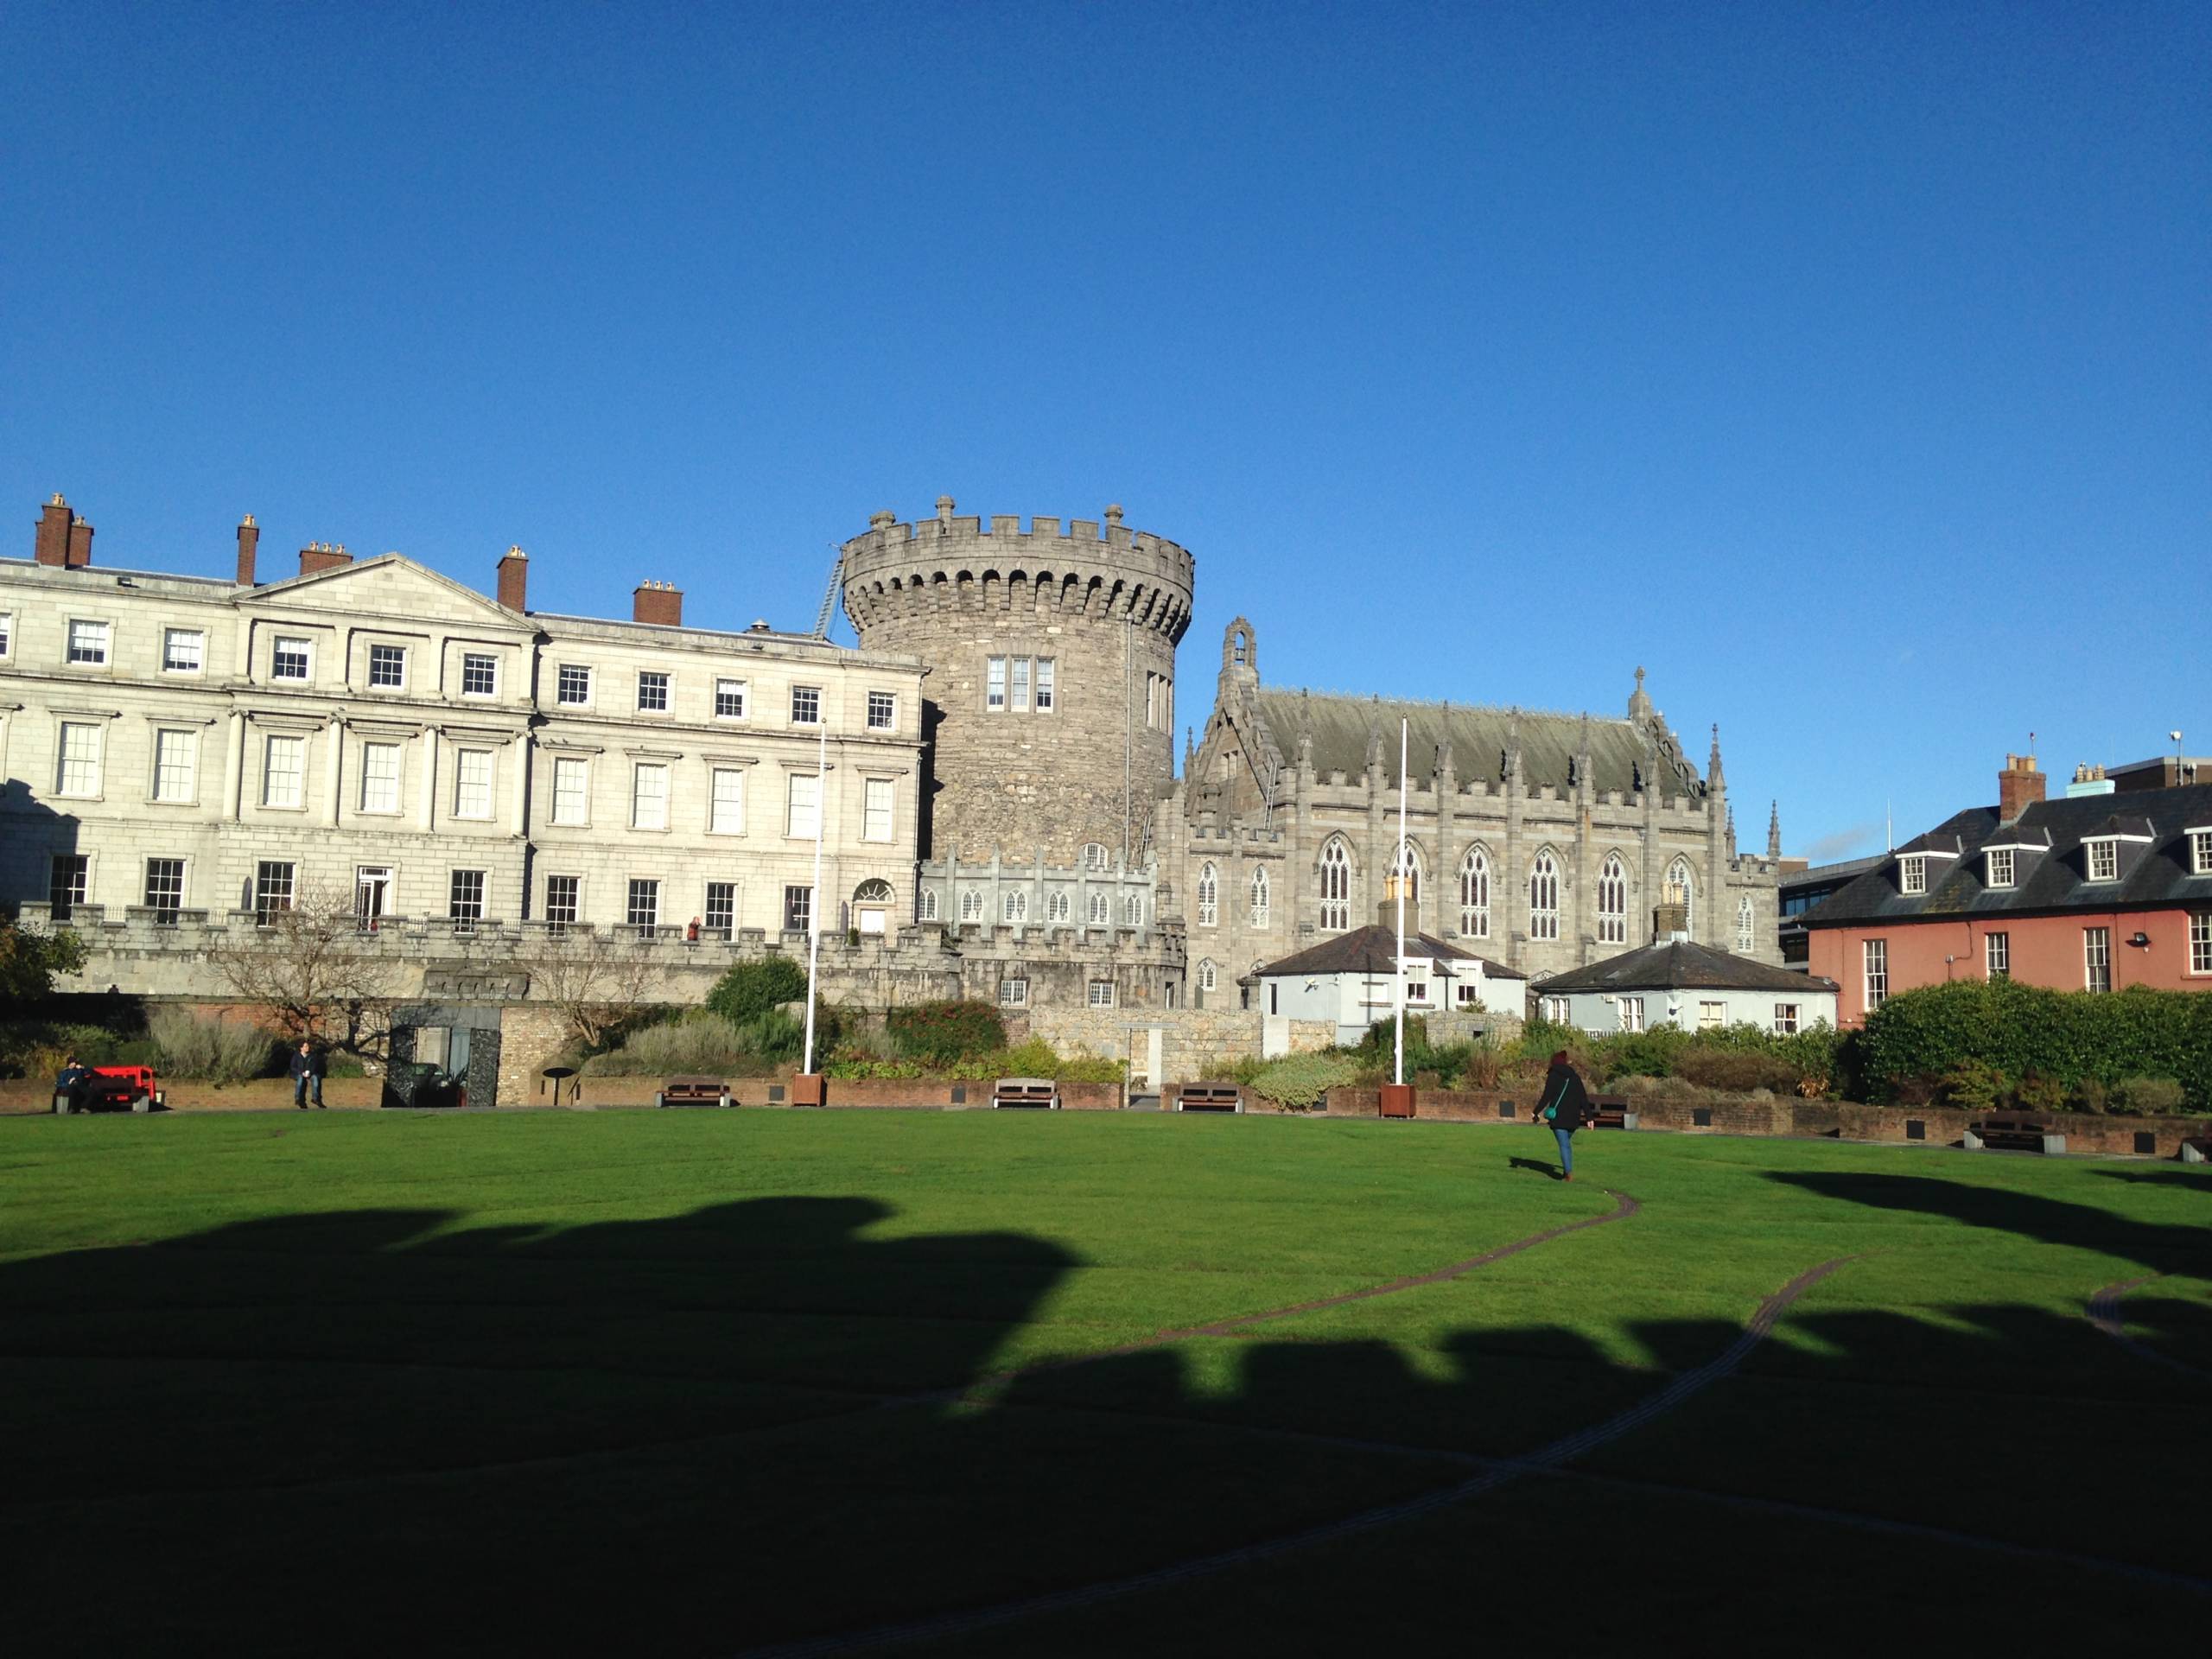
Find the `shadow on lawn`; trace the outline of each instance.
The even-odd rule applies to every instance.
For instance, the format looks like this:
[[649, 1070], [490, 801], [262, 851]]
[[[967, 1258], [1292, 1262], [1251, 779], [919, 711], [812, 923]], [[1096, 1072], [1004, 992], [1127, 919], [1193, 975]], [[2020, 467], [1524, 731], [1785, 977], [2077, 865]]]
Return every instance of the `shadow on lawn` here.
[[[156, 1643], [167, 1649], [595, 1646], [718, 1651], [1111, 1579], [1336, 1519], [1462, 1479], [1466, 1467], [1418, 1448], [1512, 1455], [1615, 1415], [1729, 1347], [1740, 1326], [1724, 1318], [1629, 1319], [1649, 1364], [1624, 1365], [1578, 1332], [1541, 1324], [1459, 1332], [1440, 1344], [1447, 1376], [1421, 1375], [1387, 1341], [1300, 1342], [1295, 1322], [1192, 1346], [1231, 1355], [1232, 1388], [1200, 1387], [1188, 1352], [1155, 1348], [1016, 1378], [982, 1401], [957, 1401], [1077, 1264], [1059, 1246], [1015, 1232], [873, 1236], [894, 1212], [863, 1198], [785, 1198], [717, 1205], [683, 1216], [556, 1229], [461, 1227], [442, 1210], [399, 1209], [267, 1218], [163, 1243], [45, 1257], [0, 1266], [0, 1372], [18, 1410], [0, 1503], [0, 1551], [16, 1570], [9, 1628], [31, 1651]], [[2028, 1308], [1980, 1307], [1942, 1331], [1889, 1313], [1835, 1313], [1793, 1320], [1809, 1341], [1762, 1350], [1752, 1369], [1770, 1377], [1896, 1382], [1900, 1374], [1993, 1393], [2034, 1375], [2041, 1388], [2157, 1400], [2187, 1388], [2073, 1321]], [[1797, 1426], [1786, 1411], [1741, 1425], [1692, 1461], [1688, 1478], [1789, 1494]], [[1839, 1199], [1956, 1208], [2015, 1230], [2050, 1220], [2035, 1205], [1979, 1209], [1987, 1193], [1886, 1196], [1800, 1181]], [[1434, 1599], [1440, 1630], [1464, 1611], [1460, 1562], [1435, 1560], [1392, 1593]], [[2144, 1536], [2198, 1537], [2212, 1513], [2147, 1514], [2129, 1500]], [[1869, 1501], [1912, 1511], [1919, 1444], [1898, 1451], [1900, 1485]], [[1265, 1611], [1280, 1647], [1333, 1600]], [[1938, 1462], [1926, 1502], [1953, 1503], [1959, 1471]], [[2067, 1471], [2044, 1465], [2033, 1482], [2065, 1488]], [[1732, 1554], [1710, 1565], [1735, 1598]], [[1527, 1637], [1549, 1627], [1532, 1604]]]

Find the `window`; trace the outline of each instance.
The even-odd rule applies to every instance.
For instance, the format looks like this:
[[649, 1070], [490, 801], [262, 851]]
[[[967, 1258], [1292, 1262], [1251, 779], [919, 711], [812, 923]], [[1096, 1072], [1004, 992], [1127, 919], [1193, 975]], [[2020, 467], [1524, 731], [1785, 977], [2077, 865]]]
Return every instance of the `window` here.
[[1555, 940], [1559, 936], [1559, 879], [1557, 864], [1554, 855], [1548, 849], [1536, 854], [1529, 880], [1529, 933], [1532, 939]]
[[1427, 1006], [1429, 999], [1429, 968], [1427, 963], [1405, 962], [1402, 965], [1405, 985], [1406, 1000], [1408, 1005]]
[[1905, 855], [1899, 859], [1900, 891], [1906, 894], [1919, 894], [1926, 892], [1926, 860], [1924, 855]]
[[2189, 920], [2190, 973], [2193, 975], [2212, 975], [2212, 912], [2196, 912], [2190, 913]]
[[405, 684], [405, 649], [399, 645], [372, 644], [368, 650], [368, 683], [372, 688], [400, 689]]
[[864, 780], [862, 840], [876, 842], [890, 842], [893, 834], [894, 781], [887, 779], [868, 779]]
[[12, 633], [12, 613], [0, 612], [0, 659], [7, 657], [11, 647]]
[[1754, 949], [1756, 928], [1755, 911], [1752, 900], [1748, 894], [1739, 899], [1737, 923], [1737, 948], [1739, 953], [1748, 953]]
[[999, 988], [999, 1001], [1001, 1006], [1012, 1007], [1026, 1007], [1028, 1001], [1028, 982], [1026, 977], [1014, 977], [1001, 980]]
[[[171, 628], [164, 630], [162, 668], [165, 672], [183, 673], [200, 673], [204, 667], [205, 632], [200, 630]], [[4, 645], [0, 643], [0, 654], [4, 654]]]
[[1625, 944], [1627, 936], [1627, 910], [1625, 867], [1618, 854], [1608, 855], [1599, 875], [1598, 885], [1598, 939], [1600, 944]]
[[2110, 929], [2107, 927], [2084, 928], [2085, 987], [2092, 993], [2109, 992], [2112, 988], [2110, 944]]
[[197, 734], [188, 730], [162, 729], [155, 733], [154, 799], [167, 803], [190, 803], [195, 798]]
[[1726, 1026], [1726, 1006], [1724, 1001], [1700, 1001], [1698, 1026], [1699, 1030], [1721, 1030]]
[[272, 680], [305, 682], [311, 678], [311, 644], [305, 638], [277, 637], [273, 640], [270, 672]]
[[64, 721], [60, 726], [55, 791], [63, 797], [95, 798], [100, 791], [100, 764], [101, 728], [92, 723]]
[[2008, 848], [1991, 850], [1986, 855], [1986, 875], [1987, 887], [1993, 889], [2012, 888], [2015, 884], [2015, 850]]
[[1087, 920], [1090, 925], [1110, 925], [1110, 896], [1103, 892], [1093, 892], [1088, 895]]
[[2092, 881], [2106, 881], [2117, 880], [2117, 839], [2113, 837], [2086, 839], [2084, 845], [2087, 855], [2087, 878]]
[[709, 828], [713, 833], [739, 835], [745, 833], [744, 771], [735, 767], [718, 767], [712, 769]]
[[1319, 865], [1319, 927], [1325, 931], [1341, 931], [1349, 926], [1350, 858], [1343, 840], [1332, 839], [1324, 849]]
[[1056, 705], [1055, 663], [1052, 658], [1038, 658], [1035, 664], [1035, 711], [1041, 714], [1052, 712]]
[[1560, 996], [1544, 996], [1540, 1001], [1541, 1018], [1547, 1023], [1562, 1026], [1570, 1024], [1571, 1008], [1569, 999]]
[[933, 923], [939, 919], [939, 899], [938, 892], [934, 887], [924, 887], [919, 893], [918, 909], [918, 921]]
[[1456, 1001], [1460, 1007], [1470, 1008], [1478, 1006], [1478, 987], [1471, 981], [1462, 979], [1456, 985]]
[[1026, 922], [1027, 915], [1027, 893], [1024, 888], [1008, 888], [1002, 893], [1002, 919], [1008, 924], [1020, 924]]
[[1863, 942], [1862, 951], [1866, 1010], [1870, 1013], [1881, 1005], [1887, 996], [1886, 940], [1871, 939]]
[[1197, 976], [1198, 988], [1203, 993], [1211, 993], [1216, 989], [1217, 982], [1217, 966], [1211, 959], [1204, 959], [1198, 964]]
[[492, 817], [494, 781], [494, 757], [492, 750], [462, 749], [457, 751], [454, 817], [463, 819], [487, 819]]
[[104, 621], [72, 620], [67, 627], [67, 662], [79, 665], [102, 665], [108, 662], [110, 625]]
[[665, 764], [640, 762], [633, 766], [632, 828], [652, 830], [666, 830], [667, 823], [669, 768]]
[[556, 704], [566, 707], [587, 706], [591, 700], [592, 669], [586, 665], [562, 664], [556, 671]]
[[551, 823], [563, 826], [582, 826], [588, 822], [588, 760], [579, 757], [555, 757], [553, 763]]
[[1254, 930], [1265, 930], [1269, 926], [1270, 899], [1268, 877], [1265, 868], [1255, 868], [1249, 886], [1249, 924]]
[[400, 745], [388, 742], [365, 742], [363, 747], [359, 809], [364, 813], [396, 814], [400, 810]]
[[257, 864], [254, 910], [257, 925], [267, 925], [272, 914], [290, 910], [293, 903], [296, 867], [291, 861], [261, 861]]
[[710, 882], [706, 885], [703, 929], [709, 936], [727, 940], [733, 937], [734, 930], [738, 887], [734, 882]]
[[1212, 926], [1217, 924], [1217, 897], [1218, 881], [1216, 866], [1210, 861], [1202, 866], [1197, 882], [1197, 923], [1203, 926]]
[[[2212, 874], [2212, 829], [2190, 830], [2190, 870], [2193, 874]], [[0, 623], [4, 623], [4, 618], [0, 618]]]
[[1141, 894], [1132, 894], [1125, 899], [1123, 904], [1123, 919], [1126, 925], [1132, 927], [1141, 927], [1144, 924], [1145, 900]]
[[1172, 729], [1167, 677], [1149, 671], [1147, 675], [1146, 702], [1146, 723], [1149, 729]]
[[661, 713], [669, 711], [671, 676], [665, 671], [640, 671], [637, 677], [636, 707], [639, 711]]
[[461, 689], [463, 696], [488, 697], [497, 694], [497, 658], [492, 653], [464, 653], [462, 660]]
[[792, 724], [810, 726], [822, 724], [821, 692], [818, 687], [794, 686], [791, 693], [791, 721]]
[[1777, 1035], [1795, 1035], [1799, 1028], [1799, 1004], [1777, 1002], [1774, 1006], [1771, 1032]]
[[815, 839], [821, 834], [821, 817], [819, 798], [820, 779], [816, 773], [793, 773], [789, 775], [787, 784], [787, 836], [793, 838]]
[[306, 741], [304, 737], [272, 734], [265, 741], [263, 804], [271, 808], [295, 809], [302, 807]]
[[1682, 909], [1684, 931], [1694, 937], [1694, 885], [1689, 865], [1686, 860], [1678, 857], [1669, 865], [1665, 881], [1668, 901], [1680, 906]]
[[1408, 841], [1399, 845], [1394, 856], [1390, 874], [1393, 880], [1403, 882], [1403, 890], [1409, 905], [1417, 906], [1421, 893], [1421, 863], [1418, 850]]
[[1644, 1029], [1644, 998], [1624, 996], [1617, 999], [1619, 1029], [1624, 1032], [1639, 1032]]
[[1460, 933], [1475, 938], [1488, 938], [1490, 931], [1490, 868], [1485, 851], [1479, 847], [1470, 849], [1463, 859], [1460, 868]]
[[1033, 660], [1027, 658], [1014, 658], [1009, 662], [1010, 683], [1009, 706], [1014, 712], [1025, 712], [1030, 709], [1030, 679]]
[[746, 681], [729, 678], [718, 678], [715, 683], [715, 714], [717, 718], [742, 720], [747, 717], [748, 688]]
[[1095, 872], [1104, 872], [1111, 868], [1111, 855], [1108, 847], [1094, 842], [1085, 843], [1081, 850], [1081, 863], [1085, 869]]
[[556, 932], [563, 932], [578, 921], [580, 907], [580, 878], [574, 875], [549, 875], [546, 880], [544, 918], [550, 929]]
[[784, 925], [786, 931], [810, 931], [812, 912], [812, 890], [810, 887], [799, 885], [787, 885], [784, 891]]
[[53, 855], [50, 867], [49, 895], [52, 919], [59, 922], [69, 919], [75, 906], [87, 902], [88, 892], [89, 855], [81, 854]]
[[987, 660], [987, 710], [1001, 711], [1006, 707], [1007, 660], [1004, 657], [992, 657]]
[[455, 933], [471, 931], [484, 918], [485, 882], [486, 873], [481, 870], [454, 869], [450, 874], [448, 917]]
[[183, 898], [185, 861], [176, 858], [149, 858], [145, 862], [144, 906], [154, 912], [156, 925], [174, 925], [178, 920]]
[[630, 878], [627, 883], [626, 921], [629, 926], [643, 931], [649, 938], [658, 925], [660, 882], [655, 879]]
[[1993, 980], [2009, 977], [2009, 936], [2007, 932], [1997, 931], [1985, 935], [1985, 963], [1986, 977]]
[[1088, 982], [1088, 1006], [1094, 1008], [1110, 1008], [1116, 1006], [1115, 982], [1109, 980], [1092, 980]]

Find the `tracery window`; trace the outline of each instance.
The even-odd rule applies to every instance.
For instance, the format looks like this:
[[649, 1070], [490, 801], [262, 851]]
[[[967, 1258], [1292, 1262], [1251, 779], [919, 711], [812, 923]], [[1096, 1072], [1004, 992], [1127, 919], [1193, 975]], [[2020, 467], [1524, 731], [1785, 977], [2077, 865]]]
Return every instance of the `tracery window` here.
[[1755, 914], [1752, 900], [1748, 894], [1739, 900], [1737, 925], [1737, 949], [1739, 953], [1748, 953], [1754, 949]]
[[1349, 925], [1350, 858], [1344, 842], [1338, 837], [1325, 846], [1319, 860], [1319, 927], [1324, 930], [1342, 931]]
[[1249, 887], [1249, 925], [1255, 930], [1265, 930], [1269, 925], [1270, 905], [1269, 881], [1265, 868], [1257, 868], [1253, 871]]
[[1211, 861], [1201, 867], [1197, 886], [1197, 923], [1203, 926], [1212, 926], [1217, 924], [1218, 907], [1217, 898], [1218, 880], [1216, 866]]
[[1687, 861], [1678, 855], [1669, 865], [1666, 878], [1669, 900], [1681, 905], [1684, 913], [1684, 931], [1694, 938], [1695, 931], [1694, 922], [1694, 885], [1690, 868]]
[[1217, 976], [1217, 965], [1211, 959], [1205, 959], [1198, 963], [1197, 976], [1198, 988], [1201, 992], [1211, 993], [1216, 988]]
[[1627, 911], [1625, 868], [1618, 854], [1609, 855], [1601, 871], [1598, 886], [1598, 939], [1600, 944], [1625, 944], [1627, 936]]
[[1559, 876], [1556, 859], [1549, 849], [1540, 850], [1533, 861], [1529, 880], [1530, 934], [1531, 939], [1556, 940], [1559, 937]]
[[1488, 938], [1490, 933], [1491, 876], [1490, 866], [1485, 849], [1479, 847], [1471, 849], [1462, 860], [1459, 872], [1460, 934], [1475, 938]]
[[1421, 861], [1418, 849], [1408, 841], [1401, 842], [1394, 856], [1390, 874], [1395, 879], [1402, 879], [1406, 882], [1405, 893], [1409, 906], [1417, 906], [1420, 899], [1421, 880]]

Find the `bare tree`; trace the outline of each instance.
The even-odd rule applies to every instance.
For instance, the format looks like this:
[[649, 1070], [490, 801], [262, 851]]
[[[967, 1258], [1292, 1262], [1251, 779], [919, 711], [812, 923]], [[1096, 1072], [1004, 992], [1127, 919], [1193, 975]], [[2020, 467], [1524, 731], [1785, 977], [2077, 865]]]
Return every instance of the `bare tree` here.
[[646, 989], [660, 969], [652, 951], [636, 942], [576, 932], [549, 933], [514, 960], [530, 975], [530, 998], [553, 1007], [560, 1014], [571, 1039], [587, 1049], [601, 1048], [625, 1025], [635, 1020], [645, 1004]]
[[264, 1007], [286, 1041], [315, 1040], [373, 1060], [384, 1058], [388, 1029], [385, 1007], [397, 976], [391, 951], [396, 944], [365, 930], [348, 897], [329, 889], [308, 887], [289, 906], [269, 910], [249, 929], [233, 928], [229, 938], [208, 951], [211, 964], [240, 1001]]

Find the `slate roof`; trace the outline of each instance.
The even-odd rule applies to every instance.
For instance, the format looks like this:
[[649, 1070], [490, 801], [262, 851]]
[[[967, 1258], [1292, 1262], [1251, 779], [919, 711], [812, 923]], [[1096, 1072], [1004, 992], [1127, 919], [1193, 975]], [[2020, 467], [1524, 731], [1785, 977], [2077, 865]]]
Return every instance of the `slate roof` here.
[[1607, 993], [1680, 989], [1797, 990], [1836, 990], [1834, 981], [1773, 966], [1692, 942], [1672, 939], [1647, 946], [1547, 979], [1540, 988], [1546, 995], [1585, 992]]
[[[1377, 923], [1329, 938], [1309, 948], [1256, 969], [1256, 977], [1328, 975], [1345, 972], [1386, 975], [1393, 974], [1397, 956], [1395, 929]], [[1427, 956], [1442, 962], [1480, 962], [1485, 976], [1522, 982], [1528, 976], [1425, 934], [1408, 934], [1407, 955]]]
[[[1334, 770], [1355, 779], [1364, 771], [1370, 733], [1384, 731], [1384, 770], [1395, 780], [1397, 769], [1397, 728], [1402, 717], [1408, 722], [1408, 771], [1418, 785], [1433, 775], [1438, 747], [1449, 738], [1458, 779], [1501, 780], [1510, 728], [1517, 722], [1524, 785], [1568, 789], [1571, 761], [1582, 741], [1583, 715], [1376, 699], [1262, 687], [1254, 694], [1255, 704], [1282, 754], [1294, 763], [1300, 734], [1311, 731], [1314, 772], [1324, 779]], [[1593, 788], [1630, 794], [1654, 769], [1663, 774], [1668, 793], [1702, 794], [1705, 786], [1699, 771], [1678, 749], [1662, 753], [1654, 766], [1643, 731], [1630, 719], [1592, 715], [1587, 721]]]
[[[1956, 834], [1965, 847], [1965, 857], [1930, 869], [1928, 892], [1907, 896], [1899, 891], [1894, 856], [1885, 860], [1798, 918], [1808, 928], [1922, 919], [2212, 906], [2212, 874], [2191, 875], [2187, 830], [2212, 826], [2212, 785], [2201, 785], [2145, 793], [2130, 801], [2130, 811], [2115, 815], [2111, 796], [2050, 799], [2028, 806], [2016, 823], [1999, 826], [1996, 807], [1973, 807], [1954, 816], [1930, 834]], [[2120, 847], [2120, 880], [2089, 883], [2082, 842], [2101, 836], [2148, 836], [2149, 843], [2123, 840]], [[2014, 887], [1992, 890], [1986, 886], [1986, 861], [1977, 855], [1987, 846], [2016, 847]], [[2049, 851], [2032, 850], [2048, 834]]]

